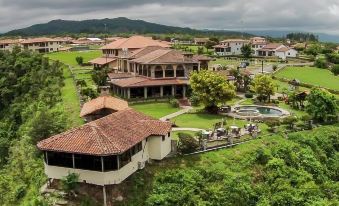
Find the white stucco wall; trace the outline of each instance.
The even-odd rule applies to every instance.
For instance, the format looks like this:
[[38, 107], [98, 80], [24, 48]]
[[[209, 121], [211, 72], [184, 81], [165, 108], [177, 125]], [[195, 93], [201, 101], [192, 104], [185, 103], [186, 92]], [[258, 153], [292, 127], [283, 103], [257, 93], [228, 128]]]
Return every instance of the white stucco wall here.
[[171, 151], [171, 137], [166, 136], [163, 142], [161, 136], [153, 136], [148, 138], [149, 141], [143, 140], [142, 150], [133, 156], [132, 157], [129, 163], [118, 170], [114, 171], [107, 172], [103, 172], [86, 170], [52, 166], [45, 164], [45, 174], [50, 178], [57, 179], [61, 179], [66, 176], [70, 173], [75, 173], [79, 174], [79, 181], [97, 185], [102, 185], [119, 184], [128, 177], [138, 170], [138, 166], [139, 162], [145, 162], [151, 159], [160, 160], [167, 156]]

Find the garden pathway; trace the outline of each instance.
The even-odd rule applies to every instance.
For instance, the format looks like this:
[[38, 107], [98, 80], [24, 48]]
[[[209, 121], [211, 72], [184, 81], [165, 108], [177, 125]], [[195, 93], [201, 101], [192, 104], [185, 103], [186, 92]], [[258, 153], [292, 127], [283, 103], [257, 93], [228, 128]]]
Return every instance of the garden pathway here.
[[205, 129], [193, 128], [186, 128], [178, 127], [174, 127], [173, 126], [172, 131], [189, 131], [198, 132], [203, 130]]
[[173, 118], [188, 112], [189, 110], [194, 109], [190, 106], [185, 106], [181, 108], [184, 108], [176, 112], [165, 116], [160, 118], [160, 120], [165, 121], [169, 119]]

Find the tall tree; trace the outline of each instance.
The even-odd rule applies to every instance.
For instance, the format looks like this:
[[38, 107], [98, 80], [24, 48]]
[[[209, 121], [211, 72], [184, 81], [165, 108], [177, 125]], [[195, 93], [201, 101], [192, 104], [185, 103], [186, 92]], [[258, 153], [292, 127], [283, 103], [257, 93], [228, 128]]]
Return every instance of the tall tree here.
[[245, 59], [246, 58], [250, 58], [252, 54], [252, 48], [250, 44], [245, 44], [245, 45], [241, 47], [241, 52]]
[[259, 74], [260, 75], [256, 75], [252, 82], [252, 84], [251, 88], [258, 96], [259, 101], [263, 101], [268, 100], [269, 103], [270, 101], [270, 97], [275, 94], [275, 89], [276, 87], [271, 77], [272, 76]]
[[207, 111], [212, 112], [217, 112], [217, 105], [231, 99], [235, 96], [235, 87], [231, 84], [227, 82], [225, 78], [220, 75], [208, 70], [204, 70], [199, 72], [194, 72], [191, 76], [190, 83], [193, 93], [197, 95], [202, 103], [204, 104]]
[[338, 115], [338, 106], [335, 97], [325, 89], [315, 88], [316, 89], [312, 89], [310, 94], [308, 95], [307, 99], [308, 103], [306, 106], [306, 111], [316, 120], [325, 122], [334, 117]]

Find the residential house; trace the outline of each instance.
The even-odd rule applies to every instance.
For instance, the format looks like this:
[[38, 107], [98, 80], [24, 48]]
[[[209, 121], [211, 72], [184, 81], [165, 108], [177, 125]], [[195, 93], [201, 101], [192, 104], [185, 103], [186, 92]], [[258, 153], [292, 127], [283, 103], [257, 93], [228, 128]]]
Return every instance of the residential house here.
[[219, 44], [219, 45], [214, 46], [215, 54], [220, 56], [235, 55], [240, 55], [241, 53], [241, 48], [245, 45], [249, 43], [247, 40], [239, 39], [226, 39], [228, 40], [221, 41]]
[[202, 68], [208, 68], [208, 63], [211, 59], [208, 57], [200, 55], [195, 55], [176, 50], [154, 46], [136, 50], [128, 56], [123, 58], [119, 58], [118, 72], [109, 74], [110, 82], [113, 93], [127, 99], [136, 98], [158, 98], [169, 97], [186, 98], [186, 92], [189, 82], [189, 74], [193, 71], [198, 71]]
[[35, 51], [41, 53], [54, 52], [59, 50], [61, 43], [58, 39], [46, 38], [47, 37], [42, 37], [40, 38], [35, 38], [23, 40], [21, 43], [24, 49]]
[[100, 67], [109, 66], [107, 67], [113, 70], [117, 70], [119, 61], [118, 60], [120, 57], [127, 56], [130, 52], [143, 48], [150, 46], [157, 46], [167, 48], [171, 47], [171, 46], [168, 42], [166, 43], [157, 40], [153, 40], [151, 37], [137, 36], [131, 36], [133, 37], [116, 39], [116, 40], [100, 48], [103, 52], [103, 56], [96, 59], [91, 60], [90, 63], [91, 63], [96, 67]]
[[17, 39], [0, 39], [0, 51], [12, 51], [15, 46], [21, 46], [20, 43], [23, 40]]
[[250, 39], [250, 44], [252, 47], [252, 51], [253, 49], [254, 54], [256, 54], [258, 49], [260, 49], [267, 45], [268, 43], [266, 39], [267, 38], [259, 37], [253, 37], [251, 38]]
[[49, 179], [61, 179], [71, 173], [79, 174], [79, 181], [82, 182], [102, 186], [116, 184], [120, 183], [139, 169], [144, 168], [146, 162], [150, 160], [161, 160], [167, 156], [171, 151], [171, 139], [170, 135], [171, 127], [171, 123], [154, 119], [132, 109], [125, 109], [88, 123], [81, 126], [43, 140], [37, 143], [38, 149], [42, 151], [44, 155], [44, 159], [45, 173]]
[[209, 43], [209, 38], [194, 38], [194, 44], [196, 45], [203, 46], [207, 44], [208, 41]]
[[86, 102], [83, 106], [80, 113], [80, 117], [84, 118], [87, 122], [93, 121], [97, 119], [99, 119], [103, 117], [118, 111], [120, 111], [128, 108], [128, 102], [118, 98], [107, 95], [104, 95]]
[[269, 44], [268, 44], [262, 48], [257, 50], [257, 51], [256, 55], [259, 56], [267, 57], [268, 56], [275, 56], [284, 60], [288, 57], [297, 57], [298, 53], [295, 49], [291, 48], [279, 43], [271, 43]]

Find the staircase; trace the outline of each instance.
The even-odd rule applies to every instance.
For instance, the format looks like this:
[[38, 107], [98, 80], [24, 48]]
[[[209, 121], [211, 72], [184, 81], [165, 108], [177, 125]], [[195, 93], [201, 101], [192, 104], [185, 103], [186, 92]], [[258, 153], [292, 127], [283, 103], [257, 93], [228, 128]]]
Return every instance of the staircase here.
[[178, 102], [179, 102], [179, 106], [182, 107], [191, 106], [191, 104], [189, 100], [190, 99], [184, 98], [183, 99], [179, 99]]

